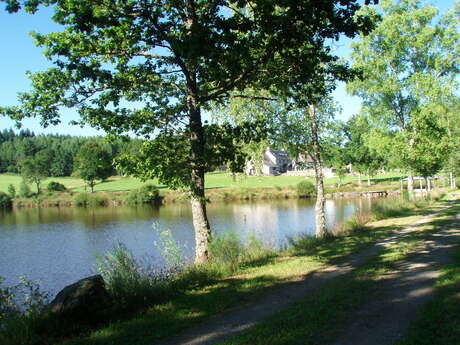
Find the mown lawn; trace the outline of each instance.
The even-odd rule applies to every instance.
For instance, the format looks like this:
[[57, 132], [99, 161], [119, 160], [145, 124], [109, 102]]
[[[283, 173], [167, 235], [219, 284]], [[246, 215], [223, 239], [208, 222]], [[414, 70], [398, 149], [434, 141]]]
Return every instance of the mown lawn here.
[[[293, 176], [250, 176], [238, 175], [234, 178], [231, 174], [225, 173], [210, 173], [206, 175], [206, 188], [214, 189], [225, 188], [244, 188], [267, 187], [282, 187], [295, 186], [301, 181], [305, 180], [305, 177]], [[152, 183], [164, 188], [159, 184], [157, 180], [151, 180], [144, 182], [139, 179], [131, 177], [112, 176], [106, 182], [97, 184], [94, 191], [122, 191], [131, 190], [139, 187], [145, 183]], [[69, 189], [77, 191], [85, 191], [85, 184], [81, 179], [73, 177], [52, 177], [43, 181], [44, 188], [49, 181], [56, 181], [63, 184]], [[21, 182], [21, 177], [18, 175], [0, 174], [0, 191], [6, 192], [10, 184], [14, 185], [17, 191]], [[394, 173], [389, 173], [380, 175], [374, 177], [372, 181], [385, 183], [399, 178], [402, 174]], [[347, 176], [343, 179], [342, 183], [357, 182], [357, 176]], [[338, 178], [326, 178], [325, 183], [329, 185], [338, 183]], [[35, 186], [31, 186], [33, 191]]]

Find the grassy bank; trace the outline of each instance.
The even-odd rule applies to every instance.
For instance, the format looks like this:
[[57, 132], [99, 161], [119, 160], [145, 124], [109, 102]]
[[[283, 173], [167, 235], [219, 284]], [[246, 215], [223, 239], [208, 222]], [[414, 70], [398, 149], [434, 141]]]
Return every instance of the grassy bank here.
[[[207, 198], [212, 201], [231, 200], [278, 199], [299, 197], [297, 186], [300, 182], [307, 180], [314, 184], [314, 180], [296, 176], [245, 176], [239, 175], [235, 177], [225, 173], [210, 173], [206, 178]], [[187, 200], [187, 194], [183, 192], [170, 190], [158, 184], [157, 180], [152, 180], [144, 182], [136, 178], [114, 176], [110, 178], [105, 182], [96, 185], [94, 195], [100, 200], [99, 204], [111, 206], [123, 204], [130, 191], [137, 189], [146, 184], [152, 184], [158, 187], [162, 202], [166, 203]], [[78, 194], [86, 192], [85, 186], [82, 180], [65, 176], [64, 178], [49, 178], [42, 182], [43, 188], [51, 181], [55, 181], [64, 185], [68, 189], [64, 192], [48, 192], [44, 191], [38, 197], [26, 198], [15, 197], [14, 205], [18, 207], [33, 207], [39, 205], [43, 207], [54, 206], [69, 206], [77, 204], [75, 200]], [[343, 179], [343, 185], [337, 187], [338, 178], [325, 179], [326, 193], [392, 190], [398, 190], [400, 174], [385, 174], [374, 177], [370, 187], [365, 184], [359, 185], [356, 176], [348, 176]], [[0, 179], [0, 191], [7, 192], [9, 185], [13, 185], [18, 192], [21, 181], [21, 177], [17, 175], [9, 175], [1, 174]]]
[[[351, 321], [350, 314], [365, 303], [379, 298], [379, 292], [378, 285], [385, 275], [394, 272], [397, 264], [416, 252], [420, 245], [441, 227], [452, 221], [452, 214], [460, 213], [460, 205], [458, 204], [452, 209], [444, 212], [434, 220], [417, 228], [417, 232], [399, 240], [373, 257], [369, 259], [367, 263], [350, 274], [333, 282], [306, 298], [301, 302], [275, 315], [268, 320], [252, 328], [241, 335], [221, 344], [226, 345], [258, 344], [262, 345], [289, 344], [294, 343], [301, 338], [303, 344], [319, 344], [336, 343], [340, 333]], [[460, 306], [458, 299], [460, 272], [460, 257], [457, 257], [456, 264], [444, 271], [445, 278], [439, 280], [450, 287], [440, 293], [436, 301], [432, 302], [423, 316], [407, 339], [398, 344], [402, 345], [441, 344], [456, 344], [460, 338], [458, 330], [458, 313]], [[392, 219], [379, 222], [380, 226], [389, 223]], [[450, 315], [450, 322], [444, 323]], [[407, 215], [408, 209], [401, 214]], [[444, 314], [447, 310], [448, 315]]]
[[[133, 309], [122, 305], [101, 316], [104, 321], [94, 324], [62, 324], [55, 320], [38, 321], [30, 329], [28, 338], [16, 339], [9, 334], [0, 335], [0, 343], [5, 344], [14, 344], [27, 343], [36, 344], [58, 342], [69, 344], [153, 344], [157, 341], [197, 323], [212, 315], [244, 302], [253, 300], [270, 288], [301, 279], [306, 275], [317, 270], [346, 259], [350, 255], [402, 228], [413, 223], [421, 216], [432, 212], [440, 207], [443, 203], [421, 202], [416, 203], [395, 203], [379, 210], [377, 218], [385, 218], [388, 214], [397, 215], [397, 218], [379, 220], [370, 222], [370, 216], [359, 216], [347, 221], [340, 235], [321, 240], [304, 237], [293, 240], [290, 248], [282, 252], [275, 253], [260, 247], [256, 242], [245, 249], [231, 238], [216, 244], [215, 253], [223, 253], [211, 264], [204, 266], [193, 266], [170, 278], [154, 281], [148, 297], [136, 294], [136, 289], [130, 288], [130, 292], [142, 300], [142, 304]], [[336, 289], [330, 288], [323, 299], [319, 297], [316, 312], [323, 312], [322, 304], [331, 305], [343, 299], [345, 304], [362, 303], [358, 296], [353, 297], [349, 294], [357, 289], [371, 289], [375, 277], [386, 268], [384, 264], [381, 268], [376, 262], [367, 266], [349, 282], [345, 280], [340, 282]], [[404, 255], [413, 248], [410, 243], [392, 250], [399, 255]], [[331, 324], [336, 316], [326, 312], [322, 322]], [[339, 313], [346, 314], [348, 309], [339, 309]], [[387, 263], [389, 255], [380, 259]], [[46, 324], [46, 331], [38, 326]], [[288, 327], [286, 323], [275, 327]], [[330, 301], [327, 299], [329, 295], [333, 297]], [[23, 333], [13, 332], [16, 336]], [[137, 303], [128, 303], [131, 307]], [[293, 315], [301, 315], [294, 311]]]

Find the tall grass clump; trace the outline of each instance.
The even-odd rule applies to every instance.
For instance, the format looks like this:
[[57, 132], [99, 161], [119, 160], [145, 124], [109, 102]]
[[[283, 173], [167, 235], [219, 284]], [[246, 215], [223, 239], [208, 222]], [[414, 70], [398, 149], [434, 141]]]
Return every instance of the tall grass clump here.
[[158, 300], [163, 299], [166, 292], [166, 280], [163, 275], [138, 261], [125, 245], [119, 243], [114, 246], [112, 250], [96, 258], [96, 266], [105, 281], [108, 292], [119, 307], [131, 309], [135, 309]]
[[378, 203], [374, 204], [371, 208], [371, 212], [375, 220], [380, 220], [388, 218], [399, 217], [403, 215], [409, 211], [413, 208], [413, 204], [409, 201], [402, 199], [389, 199], [382, 203]]
[[273, 255], [274, 251], [269, 249], [260, 241], [253, 236], [250, 237], [248, 242], [244, 245], [242, 242], [234, 232], [229, 232], [222, 235], [214, 237], [209, 244], [210, 260], [210, 269], [217, 268], [219, 272], [223, 277], [237, 272], [240, 267], [255, 261], [261, 260]]
[[287, 238], [288, 242], [288, 249], [296, 253], [304, 253], [312, 250], [323, 244], [328, 241], [330, 241], [336, 237], [333, 233], [328, 233], [328, 236], [321, 238], [316, 237], [306, 233], [302, 233], [295, 236]]
[[108, 202], [107, 198], [97, 195], [92, 195], [88, 193], [78, 193], [75, 198], [74, 201], [77, 206], [84, 207], [88, 207], [105, 206], [109, 203]]
[[311, 182], [306, 180], [298, 183], [296, 187], [298, 196], [301, 197], [310, 197], [315, 195], [316, 191], [314, 184]]
[[350, 217], [346, 218], [343, 222], [338, 228], [338, 234], [349, 235], [363, 231], [367, 230], [367, 224], [371, 219], [371, 214], [367, 213], [358, 212]]
[[152, 184], [146, 184], [137, 189], [131, 190], [125, 199], [126, 204], [131, 205], [146, 204], [151, 203], [149, 204], [160, 203], [161, 199], [159, 192], [158, 187]]

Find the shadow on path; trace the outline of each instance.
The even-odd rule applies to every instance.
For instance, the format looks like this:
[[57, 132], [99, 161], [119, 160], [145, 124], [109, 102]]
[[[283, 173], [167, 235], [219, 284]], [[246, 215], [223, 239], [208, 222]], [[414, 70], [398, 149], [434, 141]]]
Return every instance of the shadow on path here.
[[[356, 254], [352, 255], [343, 263], [331, 266], [306, 276], [303, 280], [284, 284], [273, 289], [268, 293], [253, 303], [244, 305], [211, 317], [199, 325], [167, 340], [159, 343], [163, 345], [204, 345], [220, 343], [267, 319], [274, 314], [301, 300], [334, 279], [345, 275], [363, 264], [371, 257], [376, 255], [384, 248], [398, 241], [402, 238], [416, 231], [418, 226], [429, 223], [431, 219], [447, 209], [447, 207], [418, 221], [411, 226], [402, 230], [386, 239], [375, 244]], [[444, 240], [451, 242], [451, 237], [442, 235], [444, 231], [439, 236], [435, 236], [431, 247], [427, 246], [426, 253], [413, 261], [408, 262], [405, 268], [401, 266], [401, 270], [408, 271], [407, 275], [403, 274], [399, 277], [387, 278], [394, 283], [387, 289], [400, 291], [393, 296], [389, 296], [388, 302], [384, 304], [391, 309], [396, 305], [390, 301], [396, 301], [401, 304], [406, 304], [406, 297], [423, 298], [436, 276], [431, 266], [443, 260], [447, 260], [448, 253], [444, 251], [451, 248], [449, 244], [444, 248], [442, 244]], [[373, 309], [378, 313], [378, 305], [369, 308], [369, 314], [364, 310], [362, 316], [358, 314], [355, 318], [364, 319], [362, 323], [357, 322], [350, 327], [348, 338], [344, 337], [345, 341], [337, 343], [341, 345], [356, 344], [382, 344], [378, 341], [363, 343], [355, 342], [353, 336], [360, 338], [361, 329], [377, 323], [372, 321]], [[390, 333], [397, 334], [399, 328], [393, 328]], [[369, 337], [374, 331], [369, 331]], [[383, 325], [377, 327], [387, 327]], [[435, 253], [436, 257], [431, 256]]]

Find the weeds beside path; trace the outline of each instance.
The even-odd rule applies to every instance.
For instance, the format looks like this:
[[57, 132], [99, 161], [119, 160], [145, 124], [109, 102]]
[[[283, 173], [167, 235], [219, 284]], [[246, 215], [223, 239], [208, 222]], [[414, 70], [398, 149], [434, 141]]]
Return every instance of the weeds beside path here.
[[[253, 303], [240, 306], [223, 314], [218, 315], [208, 320], [203, 324], [181, 335], [168, 340], [160, 344], [165, 345], [181, 344], [196, 345], [217, 344], [245, 331], [251, 329], [246, 335], [228, 343], [231, 344], [285, 344], [296, 343], [291, 335], [284, 339], [278, 335], [281, 328], [289, 334], [289, 327], [291, 326], [295, 329], [295, 321], [290, 325], [286, 320], [282, 315], [286, 316], [286, 311], [276, 314], [297, 302], [302, 302], [308, 296], [320, 290], [324, 285], [333, 286], [338, 277], [345, 277], [372, 258], [401, 242], [411, 243], [408, 239], [412, 239], [419, 232], [419, 228], [429, 224], [434, 218], [448, 208], [444, 207], [434, 213], [419, 220], [411, 226], [405, 228], [391, 236], [349, 257], [340, 264], [332, 265], [305, 276], [299, 281], [283, 284]], [[429, 284], [434, 276], [433, 271], [421, 272], [416, 281], [406, 285], [404, 290], [400, 288], [400, 293], [411, 293], [413, 289]], [[350, 332], [357, 338], [350, 341], [341, 341], [337, 344], [382, 344], [378, 341], [374, 341], [378, 335], [373, 332], [367, 332], [374, 335], [373, 340], [367, 343], [364, 337], [360, 343], [360, 326], [366, 327], [367, 323], [363, 322], [349, 327], [357, 329]], [[275, 314], [274, 321], [268, 323], [266, 328], [263, 325], [252, 330], [252, 326], [271, 317]], [[446, 259], [447, 253], [437, 251], [437, 255], [435, 262]], [[266, 329], [271, 334], [260, 335], [260, 329]], [[411, 273], [413, 267], [417, 266], [416, 261], [413, 265], [409, 264], [407, 268]], [[313, 331], [317, 324], [312, 321], [311, 326]], [[302, 338], [302, 344], [309, 343], [306, 338]], [[401, 328], [394, 327], [394, 332], [398, 333]], [[440, 244], [436, 242], [433, 248], [438, 248]], [[347, 297], [343, 297], [342, 303], [347, 301]], [[297, 315], [296, 311], [292, 309], [292, 315]], [[339, 286], [336, 291], [340, 294], [341, 289]], [[351, 291], [351, 286], [356, 286], [352, 284], [347, 287]], [[406, 311], [403, 316], [408, 320]], [[384, 307], [390, 305], [388, 300]], [[408, 312], [414, 308], [406, 308]], [[380, 319], [385, 321], [385, 315]], [[403, 326], [408, 324], [399, 322]], [[393, 321], [392, 325], [399, 323]], [[301, 321], [303, 316], [298, 316]], [[333, 309], [335, 305], [330, 305]], [[365, 290], [359, 292], [365, 293]]]

